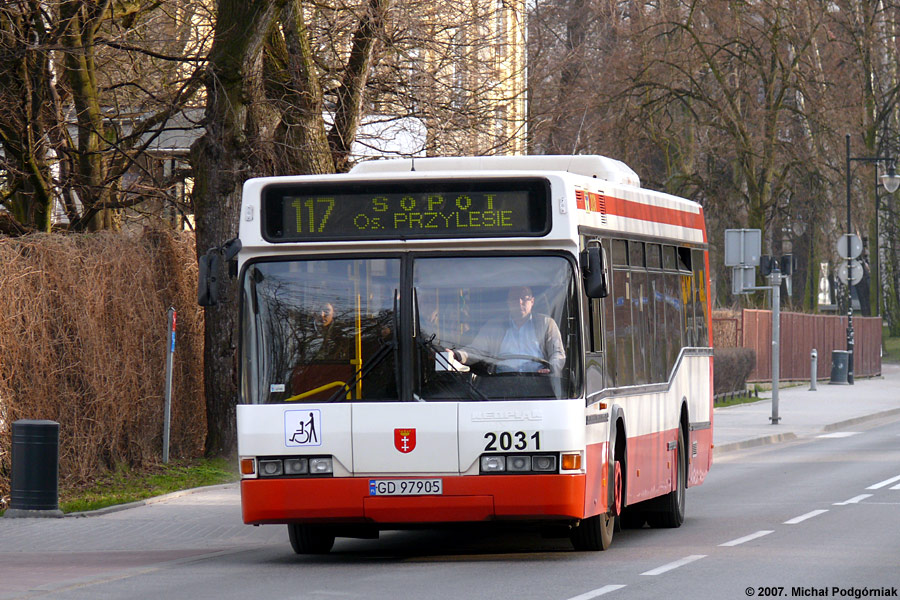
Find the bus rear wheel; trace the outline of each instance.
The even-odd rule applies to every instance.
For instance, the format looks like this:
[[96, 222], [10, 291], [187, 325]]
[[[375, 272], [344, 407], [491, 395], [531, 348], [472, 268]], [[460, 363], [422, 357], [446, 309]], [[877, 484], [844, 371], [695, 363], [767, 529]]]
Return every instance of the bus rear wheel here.
[[335, 536], [327, 529], [319, 526], [299, 524], [288, 524], [289, 539], [294, 552], [298, 554], [326, 554], [331, 550], [335, 541]]

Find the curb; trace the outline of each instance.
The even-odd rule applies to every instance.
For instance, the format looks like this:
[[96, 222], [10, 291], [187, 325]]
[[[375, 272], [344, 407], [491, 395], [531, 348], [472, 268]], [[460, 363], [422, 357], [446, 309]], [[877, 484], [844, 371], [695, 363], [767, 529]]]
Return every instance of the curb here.
[[187, 489], [124, 504], [114, 505], [94, 510], [68, 513], [62, 516], [66, 518], [80, 518], [100, 516], [129, 509], [158, 503], [201, 492], [222, 489], [229, 489], [236, 486], [238, 482], [220, 484]]
[[828, 432], [871, 421], [893, 416], [900, 415], [900, 408], [891, 409], [880, 412], [862, 416], [827, 425], [821, 430], [824, 432]]
[[798, 439], [796, 433], [788, 432], [744, 440], [736, 442], [732, 442], [720, 445], [715, 445], [713, 449], [713, 456], [714, 458], [733, 451], [774, 444]]
[[[713, 446], [713, 454], [714, 458], [734, 451], [795, 440], [799, 437], [793, 432], [782, 433]], [[825, 425], [819, 432], [824, 433], [831, 432], [867, 422], [900, 415], [900, 408], [895, 408]]]

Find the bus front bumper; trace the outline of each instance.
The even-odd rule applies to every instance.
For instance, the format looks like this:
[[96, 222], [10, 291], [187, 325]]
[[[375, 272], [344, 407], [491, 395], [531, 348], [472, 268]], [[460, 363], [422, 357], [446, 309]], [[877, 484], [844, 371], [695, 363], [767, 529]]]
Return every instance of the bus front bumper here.
[[243, 519], [246, 524], [297, 523], [353, 523], [406, 524], [485, 521], [495, 519], [550, 520], [581, 519], [584, 515], [585, 475], [479, 475], [475, 476], [443, 476], [443, 494], [416, 496], [370, 496], [370, 477], [335, 478], [247, 479], [241, 481], [241, 494]]

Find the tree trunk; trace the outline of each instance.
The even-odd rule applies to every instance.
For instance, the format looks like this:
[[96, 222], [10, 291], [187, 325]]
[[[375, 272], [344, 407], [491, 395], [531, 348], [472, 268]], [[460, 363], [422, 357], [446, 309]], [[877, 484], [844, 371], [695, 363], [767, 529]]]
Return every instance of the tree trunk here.
[[[280, 4], [262, 0], [218, 0], [218, 19], [210, 53], [207, 84], [206, 133], [192, 145], [191, 153], [195, 179], [193, 197], [197, 224], [196, 235], [198, 256], [237, 236], [242, 186], [245, 180], [255, 175], [254, 140], [249, 136], [252, 129], [250, 108], [245, 102], [246, 87], [260, 89], [261, 81], [260, 58], [264, 40], [281, 8]], [[237, 343], [238, 311], [236, 282], [222, 273], [220, 277], [222, 297], [220, 305], [205, 309], [204, 377], [207, 412], [206, 454], [212, 456], [228, 456], [236, 449], [235, 409], [237, 397]]]

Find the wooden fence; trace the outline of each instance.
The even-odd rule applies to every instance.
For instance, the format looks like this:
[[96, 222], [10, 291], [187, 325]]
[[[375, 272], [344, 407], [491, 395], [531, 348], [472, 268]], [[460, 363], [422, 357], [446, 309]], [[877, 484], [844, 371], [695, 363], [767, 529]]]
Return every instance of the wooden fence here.
[[[818, 357], [817, 373], [818, 379], [829, 379], [831, 371], [831, 354], [833, 350], [846, 350], [847, 316], [822, 315], [782, 312], [780, 323], [780, 380], [808, 380], [810, 375], [810, 352], [816, 348]], [[740, 327], [734, 326], [738, 333], [738, 345], [753, 349], [756, 353], [756, 367], [751, 373], [747, 381], [771, 381], [772, 326], [771, 311], [765, 310], [743, 309], [740, 318]], [[881, 375], [882, 321], [880, 317], [854, 317], [854, 377]], [[731, 329], [729, 321], [734, 319], [723, 319], [725, 327], [719, 327], [719, 331]], [[725, 341], [723, 347], [733, 345]]]

